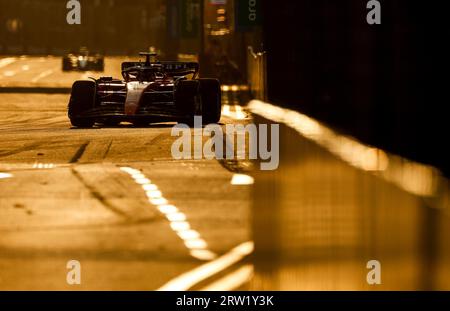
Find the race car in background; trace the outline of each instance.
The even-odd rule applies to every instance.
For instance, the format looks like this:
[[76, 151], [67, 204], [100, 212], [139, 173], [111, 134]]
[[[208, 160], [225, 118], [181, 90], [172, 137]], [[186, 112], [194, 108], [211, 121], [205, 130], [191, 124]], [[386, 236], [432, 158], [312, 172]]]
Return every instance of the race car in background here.
[[99, 54], [95, 54], [91, 55], [87, 48], [83, 47], [78, 52], [74, 53], [70, 53], [64, 56], [62, 60], [62, 71], [97, 71], [104, 72], [104, 56]]
[[220, 82], [216, 79], [198, 78], [199, 66], [197, 62], [172, 62], [168, 61], [160, 62], [156, 60], [156, 53], [139, 53], [147, 58], [145, 62], [124, 62], [121, 67], [123, 79], [117, 79], [110, 77], [102, 77], [97, 79], [77, 81], [73, 84], [68, 109], [68, 116], [73, 126], [86, 128], [91, 127], [96, 123], [101, 123], [105, 125], [116, 125], [123, 121], [130, 122], [137, 126], [141, 126], [159, 122], [180, 122], [191, 124], [195, 116], [202, 116], [203, 124], [218, 123], [221, 117], [221, 89]]

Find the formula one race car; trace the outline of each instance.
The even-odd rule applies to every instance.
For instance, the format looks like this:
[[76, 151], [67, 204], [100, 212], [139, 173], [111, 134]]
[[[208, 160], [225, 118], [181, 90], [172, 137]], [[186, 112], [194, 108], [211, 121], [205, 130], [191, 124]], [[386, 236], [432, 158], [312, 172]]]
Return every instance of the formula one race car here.
[[122, 62], [122, 72], [123, 80], [115, 79], [111, 77], [104, 77], [90, 81], [77, 81], [73, 84], [68, 109], [68, 116], [73, 126], [80, 127], [92, 127], [96, 122], [108, 125], [116, 125], [123, 121], [130, 122], [138, 126], [142, 126], [158, 122], [180, 122], [191, 124], [195, 116], [202, 116], [203, 124], [217, 123], [221, 116], [221, 89], [219, 81], [215, 79], [198, 78], [199, 66], [197, 62], [162, 62], [156, 61], [156, 53], [139, 53], [147, 58], [145, 62]]
[[75, 53], [71, 53], [64, 56], [62, 62], [62, 71], [99, 71], [104, 72], [104, 56], [99, 54], [91, 55], [86, 47], [82, 47], [79, 52]]

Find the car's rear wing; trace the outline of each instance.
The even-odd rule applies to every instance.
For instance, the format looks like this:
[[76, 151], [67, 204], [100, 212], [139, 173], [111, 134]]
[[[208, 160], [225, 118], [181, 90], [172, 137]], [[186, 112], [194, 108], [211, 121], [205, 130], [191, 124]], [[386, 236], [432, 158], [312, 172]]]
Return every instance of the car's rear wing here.
[[[192, 74], [196, 77], [199, 71], [199, 64], [195, 62], [183, 62], [165, 61], [156, 63], [163, 66], [164, 71], [168, 74], [175, 77], [187, 75]], [[138, 67], [145, 66], [145, 62], [122, 62], [122, 71], [132, 67]]]

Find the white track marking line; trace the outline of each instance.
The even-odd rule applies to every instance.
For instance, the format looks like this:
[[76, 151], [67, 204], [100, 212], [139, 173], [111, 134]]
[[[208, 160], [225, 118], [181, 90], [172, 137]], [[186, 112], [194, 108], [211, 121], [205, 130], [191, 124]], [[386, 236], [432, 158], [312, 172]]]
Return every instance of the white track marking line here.
[[16, 73], [15, 71], [5, 71], [3, 74], [4, 77], [11, 77], [17, 74]]
[[[9, 78], [14, 76], [19, 73], [18, 72], [10, 70], [3, 72], [3, 76], [0, 76], [0, 78], [6, 77]], [[27, 65], [24, 65], [21, 67], [22, 71], [27, 71], [31, 68]]]
[[55, 164], [51, 163], [35, 163], [33, 166], [33, 168], [42, 169], [50, 169], [55, 168]]
[[2, 179], [11, 178], [13, 175], [9, 173], [1, 173], [0, 171], [0, 179]]
[[5, 67], [17, 61], [17, 59], [15, 58], [2, 58], [4, 59], [0, 59], [0, 68]]
[[253, 252], [254, 246], [253, 242], [249, 241], [241, 244], [222, 256], [214, 260], [200, 266], [173, 279], [157, 290], [162, 291], [183, 291], [188, 290], [195, 285], [204, 280], [228, 268], [241, 260]]
[[131, 176], [137, 184], [139, 184], [145, 192], [150, 203], [156, 206], [161, 213], [164, 214], [169, 222], [172, 229], [178, 235], [190, 252], [190, 255], [195, 258], [201, 260], [211, 260], [217, 257], [216, 254], [208, 249], [208, 244], [197, 231], [192, 230], [185, 214], [179, 211], [176, 206], [169, 204], [169, 202], [163, 195], [156, 185], [151, 182], [141, 171], [128, 167], [121, 167], [120, 169]]
[[31, 80], [32, 83], [35, 83], [44, 78], [54, 73], [55, 69], [50, 69], [48, 70], [47, 70], [43, 72]]
[[201, 291], [231, 291], [237, 289], [249, 281], [252, 277], [254, 272], [254, 268], [252, 264], [248, 264], [241, 267], [237, 270], [231, 273], [201, 289]]
[[[17, 61], [17, 58], [2, 58], [4, 59], [0, 59], [0, 68], [5, 67]], [[13, 71], [7, 71], [1, 74], [0, 75], [0, 80], [4, 78], [5, 77], [10, 77], [15, 75], [15, 72]]]
[[233, 185], [250, 185], [254, 184], [254, 178], [248, 175], [242, 174], [234, 174], [232, 178], [231, 183]]

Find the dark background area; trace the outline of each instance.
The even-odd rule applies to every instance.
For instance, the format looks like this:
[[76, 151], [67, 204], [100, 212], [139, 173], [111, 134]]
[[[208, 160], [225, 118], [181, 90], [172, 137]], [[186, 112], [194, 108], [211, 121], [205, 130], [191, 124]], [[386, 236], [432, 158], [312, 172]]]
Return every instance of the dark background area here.
[[448, 176], [450, 172], [448, 165], [448, 128], [447, 124], [448, 86], [448, 44], [449, 34], [446, 14], [448, 5], [438, 1], [381, 0], [382, 14], [382, 25], [370, 25], [366, 23], [367, 1], [357, 0], [325, 0], [273, 1], [265, 0], [264, 41], [268, 56], [268, 88], [269, 100], [282, 105], [297, 109], [363, 141], [418, 161], [438, 166]]
[[0, 54], [62, 54], [72, 50], [77, 50], [82, 46], [86, 46], [90, 49], [111, 55], [134, 54], [153, 45], [160, 49], [165, 45], [166, 27], [166, 13], [165, 0], [81, 0], [81, 25], [69, 25], [66, 21], [66, 17], [69, 11], [66, 7], [67, 0], [47, 0], [43, 1], [27, 0], [0, 0]]

